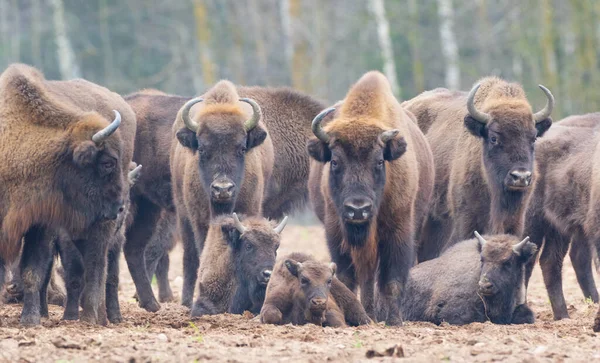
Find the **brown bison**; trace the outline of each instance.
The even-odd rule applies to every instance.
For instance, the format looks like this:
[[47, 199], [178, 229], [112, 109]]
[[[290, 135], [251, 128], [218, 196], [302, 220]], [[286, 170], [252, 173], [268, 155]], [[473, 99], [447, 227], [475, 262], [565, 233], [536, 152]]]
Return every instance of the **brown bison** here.
[[261, 323], [270, 324], [289, 324], [302, 325], [308, 323], [336, 327], [355, 326], [369, 324], [370, 320], [364, 309], [354, 294], [335, 276], [336, 268], [336, 263], [322, 263], [317, 261], [311, 256], [301, 253], [292, 253], [279, 261], [276, 265], [267, 288], [264, 304], [260, 314]]
[[287, 216], [279, 225], [274, 226], [264, 218], [250, 217], [240, 221], [236, 213], [231, 216], [221, 216], [211, 221], [200, 263], [199, 280], [199, 294], [192, 310], [192, 316], [210, 315], [227, 312], [240, 314], [247, 310], [258, 315], [265, 297], [265, 291], [271, 275], [280, 241], [280, 235], [287, 222]]
[[520, 236], [523, 232], [524, 216], [531, 193], [531, 184], [535, 177], [534, 156], [535, 140], [546, 132], [552, 123], [550, 117], [554, 104], [554, 97], [545, 87], [540, 86], [548, 98], [547, 105], [540, 111], [534, 114], [521, 86], [495, 77], [488, 77], [480, 80], [469, 93], [439, 89], [425, 92], [411, 100], [404, 102], [403, 106], [414, 114], [432, 149], [435, 162], [435, 189], [434, 202], [425, 225], [421, 239], [419, 256], [424, 260], [436, 257], [446, 246], [468, 238], [476, 230], [492, 234], [506, 233]]
[[210, 218], [235, 211], [251, 215], [263, 215], [268, 218], [282, 218], [282, 212], [304, 203], [307, 194], [308, 158], [298, 154], [308, 138], [310, 119], [318, 113], [322, 105], [303, 95], [284, 89], [238, 88], [227, 81], [221, 81], [201, 97], [190, 101], [183, 106], [173, 127], [173, 136], [178, 141], [171, 144], [171, 169], [174, 195], [179, 219], [179, 228], [184, 246], [184, 287], [182, 301], [183, 305], [191, 305], [200, 257]]
[[522, 285], [525, 264], [532, 259], [537, 249], [536, 245], [525, 239], [519, 242], [519, 238], [509, 235], [495, 235], [482, 237], [476, 232], [476, 238], [458, 243], [447, 250], [439, 257], [419, 264], [411, 269], [407, 285], [401, 300], [401, 307], [404, 319], [414, 321], [428, 321], [439, 325], [443, 322], [459, 325], [475, 322], [490, 321], [497, 324], [521, 324], [534, 322], [534, 315], [524, 302], [524, 291]]
[[[570, 240], [574, 241], [573, 250], [571, 256], [579, 282], [587, 297], [596, 292], [591, 271], [590, 243], [599, 248], [600, 235], [598, 227], [600, 221], [599, 200], [600, 191], [596, 186], [600, 177], [599, 151], [600, 139], [598, 131], [600, 124], [600, 113], [580, 116], [572, 116], [558, 123], [558, 127], [554, 127], [537, 146], [536, 161], [540, 175], [535, 184], [535, 190], [527, 213], [525, 231], [537, 245], [544, 245], [539, 260], [555, 319], [568, 318], [568, 313], [562, 290], [562, 267], [564, 258], [569, 248]], [[528, 267], [528, 281], [533, 267], [532, 262]]]
[[90, 270], [84, 277], [86, 281], [83, 293], [83, 320], [94, 323], [105, 321], [99, 308], [104, 296], [104, 284], [107, 248], [117, 229], [117, 218], [124, 208], [124, 198], [128, 194], [127, 175], [132, 156], [136, 125], [134, 112], [120, 96], [104, 88], [83, 80], [61, 81], [47, 81], [39, 71], [24, 65], [11, 65], [0, 75], [0, 153], [4, 161], [0, 173], [0, 218], [1, 224], [0, 255], [5, 262], [12, 261], [18, 254], [23, 236], [22, 276], [25, 291], [24, 300], [25, 308], [21, 320], [24, 324], [39, 324], [39, 291], [43, 276], [47, 275], [45, 263], [51, 253], [44, 248], [35, 248], [47, 229], [63, 229], [82, 249], [86, 266]]
[[[396, 301], [400, 296], [410, 268], [414, 262], [414, 239], [428, 210], [433, 184], [433, 162], [431, 152], [423, 135], [412, 116], [403, 109], [393, 95], [388, 80], [380, 72], [368, 72], [350, 90], [340, 106], [324, 110], [313, 121], [314, 138], [308, 141], [308, 152], [313, 160], [309, 182], [312, 201], [318, 216], [325, 225], [328, 244], [333, 261], [337, 264], [339, 277], [351, 290], [355, 289], [357, 279], [361, 289], [361, 301], [372, 318], [375, 312], [375, 278], [378, 271], [378, 287], [390, 310], [386, 322], [390, 324], [401, 324], [401, 318]], [[322, 127], [322, 121], [335, 111], [333, 118]]]

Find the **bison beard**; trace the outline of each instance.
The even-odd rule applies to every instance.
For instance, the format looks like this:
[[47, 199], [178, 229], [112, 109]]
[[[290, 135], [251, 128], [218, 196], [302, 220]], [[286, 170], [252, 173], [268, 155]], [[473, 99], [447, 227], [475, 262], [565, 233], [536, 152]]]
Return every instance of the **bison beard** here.
[[349, 246], [359, 248], [365, 246], [366, 243], [370, 234], [370, 223], [366, 223], [356, 224], [344, 222], [345, 230], [345, 237], [347, 242]]

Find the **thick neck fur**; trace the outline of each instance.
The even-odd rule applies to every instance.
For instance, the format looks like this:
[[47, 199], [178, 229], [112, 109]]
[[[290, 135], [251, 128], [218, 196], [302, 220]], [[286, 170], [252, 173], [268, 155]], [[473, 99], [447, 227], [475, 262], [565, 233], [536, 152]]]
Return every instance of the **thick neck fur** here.
[[490, 187], [491, 204], [488, 228], [485, 233], [492, 234], [510, 234], [520, 236], [523, 232], [524, 227], [525, 209], [527, 207], [529, 199], [531, 195], [531, 190], [523, 191], [514, 191], [506, 190], [503, 185], [495, 185], [488, 180]]

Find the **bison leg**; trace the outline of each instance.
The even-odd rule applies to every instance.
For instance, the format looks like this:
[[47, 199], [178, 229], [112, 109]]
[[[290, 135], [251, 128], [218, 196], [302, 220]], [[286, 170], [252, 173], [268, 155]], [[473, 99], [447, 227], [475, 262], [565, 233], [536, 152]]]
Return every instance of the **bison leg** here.
[[148, 277], [152, 282], [152, 278], [155, 274], [158, 283], [159, 297], [159, 302], [167, 302], [173, 300], [173, 294], [170, 287], [168, 278], [169, 266], [169, 251], [173, 248], [173, 243], [174, 213], [163, 214], [159, 221], [154, 234], [146, 249], [146, 264], [148, 271]]
[[344, 318], [348, 325], [353, 326], [366, 325], [371, 323], [371, 320], [364, 308], [353, 293], [340, 281], [335, 277], [332, 282], [330, 293], [338, 305], [344, 313]]
[[156, 274], [158, 284], [159, 292], [159, 302], [169, 302], [174, 300], [173, 292], [172, 291], [170, 285], [168, 274], [169, 273], [170, 261], [169, 253], [165, 252], [159, 261], [157, 265]]
[[562, 234], [552, 227], [548, 227], [546, 235], [545, 244], [540, 257], [540, 265], [554, 315], [555, 321], [569, 317], [563, 293], [562, 284], [562, 272], [563, 262], [567, 252], [569, 239], [564, 237]]
[[0, 297], [1, 295], [6, 281], [6, 265], [3, 259], [1, 257], [0, 260]]
[[452, 232], [452, 221], [446, 217], [439, 219], [429, 215], [422, 230], [419, 240], [418, 259], [419, 263], [438, 257], [443, 251]]
[[121, 244], [115, 243], [110, 249], [108, 253], [107, 279], [106, 282], [106, 310], [108, 319], [111, 323], [116, 324], [123, 322], [118, 299], [119, 275], [119, 261], [121, 253]]
[[535, 321], [535, 317], [533, 311], [525, 304], [521, 304], [516, 307], [513, 313], [513, 318], [512, 316], [511, 324], [533, 324]]
[[58, 247], [59, 245], [59, 253], [65, 273], [65, 281], [67, 293], [67, 298], [63, 318], [63, 320], [79, 320], [79, 308], [81, 293], [83, 285], [83, 280], [84, 270], [82, 256], [80, 252], [72, 241], [68, 239], [59, 238]]
[[23, 285], [23, 308], [20, 320], [21, 325], [28, 326], [39, 325], [41, 318], [41, 304], [40, 293], [45, 280], [49, 275], [52, 264], [52, 252], [50, 246], [50, 241], [45, 237], [44, 230], [39, 227], [33, 227], [25, 234], [20, 266], [21, 277]]
[[92, 324], [98, 324], [105, 325], [105, 312], [101, 312], [100, 310], [104, 304], [105, 298], [106, 276], [106, 264], [109, 241], [105, 238], [114, 232], [110, 223], [106, 223], [95, 228], [88, 234], [89, 238], [78, 242], [82, 252], [85, 272], [84, 273], [84, 281], [82, 295], [82, 303], [83, 311], [80, 319], [85, 322]]
[[191, 308], [193, 299], [195, 286], [198, 275], [199, 261], [200, 255], [195, 240], [192, 228], [188, 220], [184, 217], [180, 217], [179, 226], [184, 249], [183, 261], [184, 277], [184, 281], [182, 295], [182, 305]]
[[325, 320], [322, 326], [337, 327], [347, 327], [344, 316], [340, 311], [334, 309], [330, 309], [326, 311], [325, 316]]
[[153, 235], [160, 216], [160, 207], [139, 197], [138, 202], [138, 211], [133, 223], [127, 232], [127, 236], [124, 248], [124, 253], [130, 273], [135, 284], [137, 293], [139, 300], [139, 306], [150, 312], [155, 312], [160, 309], [160, 305], [156, 299], [152, 290], [151, 283], [147, 275], [145, 256], [146, 247]]
[[283, 315], [281, 310], [276, 306], [272, 304], [264, 304], [260, 314], [261, 323], [266, 324], [283, 324]]
[[570, 257], [579, 285], [583, 292], [585, 299], [590, 298], [594, 303], [598, 303], [599, 299], [598, 292], [595, 284], [592, 267], [592, 255], [590, 246], [588, 241], [582, 233], [578, 232], [573, 237], [571, 241]]
[[350, 254], [341, 250], [343, 234], [342, 234], [337, 223], [331, 223], [327, 221], [330, 215], [326, 214], [326, 236], [328, 247], [332, 261], [336, 263], [337, 267], [336, 274], [339, 280], [343, 282], [352, 292], [356, 293], [356, 287], [357, 285], [355, 268]]

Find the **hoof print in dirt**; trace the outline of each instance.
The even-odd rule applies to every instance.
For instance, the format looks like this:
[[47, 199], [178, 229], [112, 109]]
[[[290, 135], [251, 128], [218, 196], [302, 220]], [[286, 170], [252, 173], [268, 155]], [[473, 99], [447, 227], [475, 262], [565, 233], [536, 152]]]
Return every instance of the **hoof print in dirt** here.
[[405, 357], [404, 351], [401, 345], [397, 344], [393, 346], [382, 351], [382, 350], [371, 349], [366, 352], [366, 358], [370, 359], [373, 358], [388, 357], [401, 358]]

